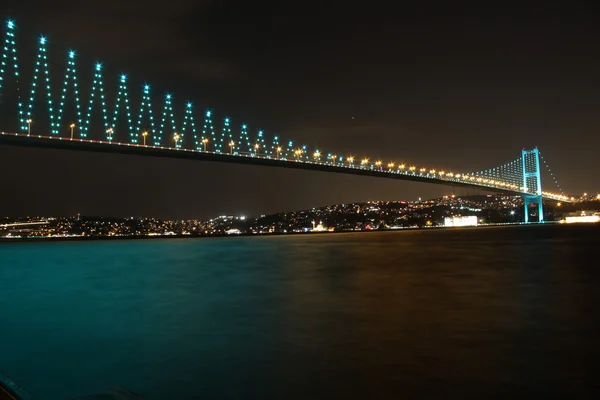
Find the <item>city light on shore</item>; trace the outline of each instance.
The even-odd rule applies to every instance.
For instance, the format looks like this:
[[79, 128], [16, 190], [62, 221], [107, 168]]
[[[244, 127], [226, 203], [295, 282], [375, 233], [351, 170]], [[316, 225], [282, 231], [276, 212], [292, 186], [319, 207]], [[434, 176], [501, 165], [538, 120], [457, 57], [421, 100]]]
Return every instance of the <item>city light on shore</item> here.
[[[518, 196], [489, 195], [485, 196], [459, 196], [449, 194], [437, 199], [409, 201], [373, 201], [361, 203], [331, 205], [324, 207], [255, 217], [222, 215], [211, 219], [163, 220], [152, 218], [126, 218], [120, 219], [76, 216], [63, 218], [47, 217], [0, 218], [0, 239], [35, 238], [103, 237], [160, 236], [213, 236], [235, 234], [240, 235], [355, 231], [375, 230], [480, 227], [490, 225], [523, 225], [521, 210], [524, 201]], [[559, 206], [549, 203], [544, 206], [547, 211], [546, 223], [556, 223], [571, 224], [600, 222], [600, 201], [594, 204], [583, 202]], [[590, 207], [594, 210], [583, 211], [581, 207]], [[571, 207], [565, 213], [565, 207]]]

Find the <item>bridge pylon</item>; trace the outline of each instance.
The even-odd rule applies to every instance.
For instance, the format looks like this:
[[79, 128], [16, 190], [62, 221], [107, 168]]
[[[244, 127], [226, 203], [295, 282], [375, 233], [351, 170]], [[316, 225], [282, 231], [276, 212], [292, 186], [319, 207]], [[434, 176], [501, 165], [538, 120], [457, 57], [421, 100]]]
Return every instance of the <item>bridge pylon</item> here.
[[539, 151], [537, 147], [531, 150], [522, 149], [523, 186], [527, 192], [532, 194], [522, 195], [524, 202], [524, 222], [529, 224], [529, 204], [538, 204], [538, 221], [543, 224], [544, 220], [542, 198], [541, 175], [539, 157]]

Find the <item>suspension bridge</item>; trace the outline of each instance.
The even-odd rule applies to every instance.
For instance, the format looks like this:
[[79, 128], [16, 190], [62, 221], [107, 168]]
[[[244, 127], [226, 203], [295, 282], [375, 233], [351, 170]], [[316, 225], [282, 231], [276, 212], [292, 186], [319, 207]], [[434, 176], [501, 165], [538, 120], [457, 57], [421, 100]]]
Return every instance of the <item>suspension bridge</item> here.
[[[362, 157], [300, 145], [292, 140], [283, 140], [277, 135], [267, 137], [262, 130], [251, 131], [245, 123], [235, 129], [230, 117], [219, 118], [219, 125], [213, 122], [214, 114], [211, 110], [198, 111], [191, 101], [181, 105], [179, 112], [173, 95], [169, 93], [154, 95], [149, 84], [136, 88], [140, 96], [131, 96], [128, 75], [118, 74], [111, 84], [105, 85], [104, 66], [98, 62], [81, 68], [87, 72], [80, 74], [77, 53], [73, 50], [57, 50], [58, 63], [50, 61], [51, 45], [45, 36], [36, 38], [36, 50], [21, 51], [18, 45], [18, 30], [14, 21], [8, 20], [4, 27], [0, 66], [0, 144], [165, 157], [303, 169], [414, 181], [471, 188], [522, 196], [525, 204], [525, 222], [529, 222], [529, 204], [538, 204], [538, 222], [544, 222], [542, 200], [570, 201], [561, 188], [538, 148], [521, 150], [518, 157], [504, 164], [480, 171], [463, 171], [426, 167], [414, 163], [381, 160], [376, 158]], [[552, 192], [542, 190], [542, 168], [545, 168], [557, 190]], [[22, 61], [28, 56], [32, 59], [29, 64]]]

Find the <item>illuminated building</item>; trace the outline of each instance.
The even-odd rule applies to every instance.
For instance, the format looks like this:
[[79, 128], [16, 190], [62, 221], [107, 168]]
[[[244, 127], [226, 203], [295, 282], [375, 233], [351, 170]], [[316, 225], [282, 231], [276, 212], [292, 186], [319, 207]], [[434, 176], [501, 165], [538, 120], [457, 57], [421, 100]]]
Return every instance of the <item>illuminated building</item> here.
[[463, 216], [461, 217], [446, 217], [444, 220], [444, 226], [449, 227], [473, 226], [477, 226], [478, 221], [477, 216]]
[[560, 223], [593, 223], [600, 222], [600, 212], [596, 211], [581, 211], [579, 212], [571, 213], [566, 216]]

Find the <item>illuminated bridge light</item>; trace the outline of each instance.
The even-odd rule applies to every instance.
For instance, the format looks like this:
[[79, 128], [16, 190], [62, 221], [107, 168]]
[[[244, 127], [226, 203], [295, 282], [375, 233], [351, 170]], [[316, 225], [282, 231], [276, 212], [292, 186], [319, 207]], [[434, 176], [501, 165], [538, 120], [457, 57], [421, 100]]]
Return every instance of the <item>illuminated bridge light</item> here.
[[[268, 142], [260, 129], [257, 134], [249, 134], [247, 125], [242, 123], [240, 132], [236, 129], [235, 139], [230, 126], [232, 118], [219, 116], [213, 126], [211, 110], [200, 111], [192, 106], [191, 102], [175, 104], [171, 94], [164, 94], [156, 108], [151, 95], [151, 84], [140, 85], [141, 96], [130, 96], [127, 76], [123, 74], [111, 77], [116, 86], [108, 91], [105, 87], [101, 63], [91, 64], [92, 78], [85, 80], [79, 75], [76, 64], [76, 50], [66, 51], [67, 60], [63, 73], [50, 73], [50, 62], [48, 58], [47, 39], [43, 36], [39, 37], [39, 44], [31, 68], [31, 80], [25, 82], [21, 76], [14, 21], [8, 19], [0, 62], [0, 96], [7, 94], [2, 92], [5, 82], [14, 77], [19, 93], [24, 94], [23, 100], [15, 100], [17, 122], [21, 133], [36, 130], [50, 133], [52, 138], [59, 140], [68, 137], [68, 126], [72, 125], [71, 136], [76, 125], [79, 139], [85, 138], [92, 130], [92, 116], [99, 118], [97, 130], [103, 134], [111, 145], [136, 145], [143, 138], [145, 146], [147, 140], [152, 140], [151, 146], [163, 149], [173, 149], [173, 145], [182, 150], [222, 153], [223, 147], [227, 148], [227, 153], [233, 154], [234, 146], [236, 154], [261, 158], [281, 157], [282, 161], [308, 161], [319, 163], [323, 155], [326, 164], [350, 168], [375, 170], [381, 173], [399, 173], [415, 175], [417, 168], [420, 175], [441, 180], [449, 184], [458, 180], [465, 183], [520, 192], [530, 197], [540, 195], [549, 198], [570, 200], [565, 194], [541, 190], [539, 164], [546, 166], [557, 186], [556, 178], [537, 148], [523, 151], [521, 157], [499, 166], [476, 172], [455, 173], [430, 168], [410, 166], [389, 162], [385, 171], [382, 161], [365, 155], [355, 167], [352, 154], [346, 157], [338, 156], [334, 153], [322, 153], [318, 148], [294, 145], [292, 139], [280, 140], [278, 136], [267, 135], [271, 138]], [[86, 98], [81, 98], [80, 81], [91, 82], [91, 90], [87, 92]], [[203, 117], [204, 123], [201, 136], [196, 127], [196, 117]], [[64, 77], [62, 84], [52, 84], [49, 76]], [[64, 61], [51, 65], [64, 65]], [[370, 159], [378, 160], [370, 165]], [[288, 143], [287, 148], [279, 143]], [[96, 143], [94, 139], [85, 142]], [[525, 169], [530, 176], [525, 177]], [[107, 104], [111, 105], [110, 113]]]

